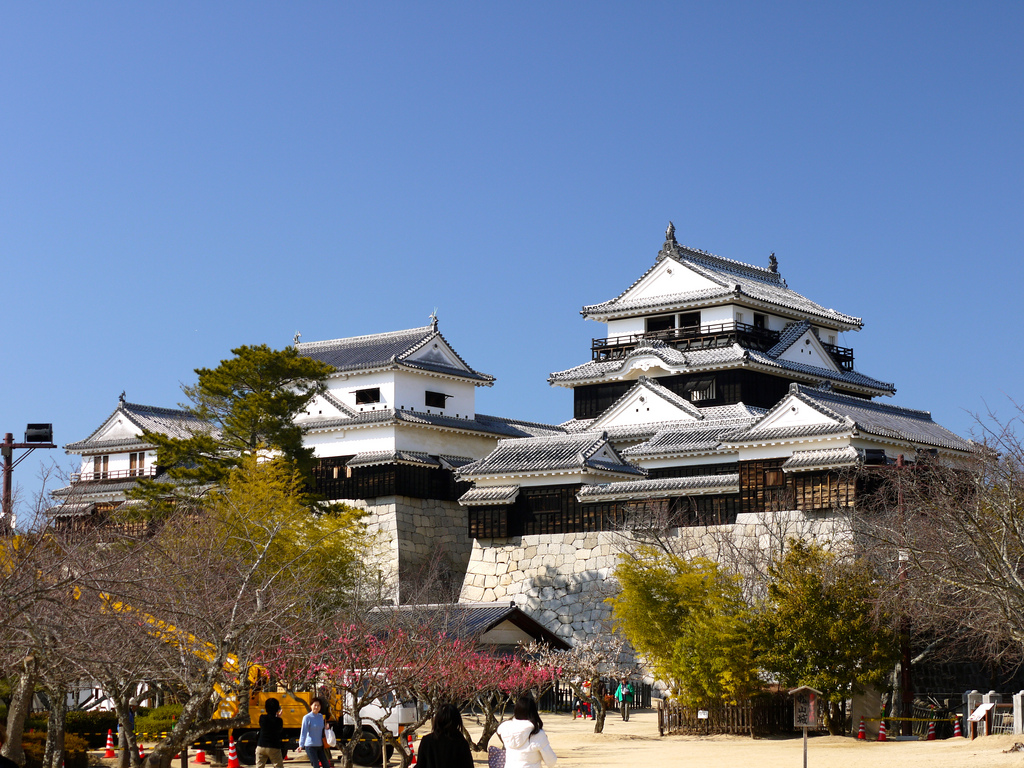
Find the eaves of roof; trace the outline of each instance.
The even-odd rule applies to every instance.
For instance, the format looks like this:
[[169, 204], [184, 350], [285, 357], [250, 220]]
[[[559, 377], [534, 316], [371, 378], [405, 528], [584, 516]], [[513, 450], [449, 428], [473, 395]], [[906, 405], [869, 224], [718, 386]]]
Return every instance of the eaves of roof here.
[[621, 360], [603, 361], [591, 361], [570, 369], [550, 374], [548, 380], [551, 385], [572, 387], [580, 384], [618, 379], [631, 371], [631, 362], [638, 357], [653, 355], [665, 363], [665, 370], [675, 373], [698, 373], [736, 367], [747, 367], [769, 371], [782, 370], [816, 383], [823, 380], [842, 384], [867, 394], [895, 394], [895, 386], [852, 371], [836, 371], [774, 358], [763, 352], [744, 348], [737, 344], [721, 348], [683, 352], [659, 343], [639, 346]]
[[739, 473], [728, 474], [672, 478], [645, 479], [584, 486], [577, 492], [577, 499], [582, 503], [593, 503], [616, 500], [625, 500], [663, 496], [719, 495], [739, 492]]

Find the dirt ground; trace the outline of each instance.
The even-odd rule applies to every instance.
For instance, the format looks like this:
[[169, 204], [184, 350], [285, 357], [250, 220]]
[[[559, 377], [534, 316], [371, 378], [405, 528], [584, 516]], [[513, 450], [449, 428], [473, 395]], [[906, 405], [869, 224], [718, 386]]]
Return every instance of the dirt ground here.
[[[558, 758], [558, 766], [584, 766], [591, 768], [632, 768], [636, 766], [652, 766], [656, 768], [796, 768], [803, 767], [803, 742], [801, 737], [760, 739], [735, 736], [696, 737], [692, 736], [658, 737], [656, 716], [653, 711], [633, 712], [629, 722], [623, 722], [617, 713], [609, 713], [603, 734], [594, 734], [592, 720], [574, 720], [568, 715], [542, 715], [547, 733]], [[904, 768], [1024, 768], [1024, 752], [1004, 753], [1017, 742], [1024, 742], [1024, 735], [984, 737], [971, 741], [962, 738], [942, 741], [884, 742], [860, 741], [846, 737], [813, 736], [808, 739], [808, 768], [876, 768], [883, 763]], [[487, 766], [486, 756], [480, 756], [476, 765]]]
[[[634, 768], [639, 765], [659, 768], [803, 768], [803, 743], [801, 737], [757, 739], [735, 736], [694, 737], [690, 736], [658, 737], [655, 712], [650, 711], [633, 712], [629, 722], [623, 722], [617, 713], [609, 713], [604, 734], [594, 734], [592, 720], [573, 720], [569, 714], [542, 714], [546, 731], [562, 768]], [[972, 741], [964, 738], [939, 741], [860, 741], [846, 737], [812, 736], [808, 742], [808, 768], [878, 768], [881, 764], [908, 768], [1024, 768], [1024, 752], [1007, 752], [1017, 742], [1024, 742], [1024, 735], [981, 737]], [[293, 754], [294, 759], [285, 764], [300, 767], [309, 764], [300, 754]], [[486, 754], [476, 754], [476, 766], [487, 766]], [[471, 717], [466, 722], [471, 732], [477, 731]], [[491, 744], [500, 744], [495, 736]], [[399, 763], [392, 758], [391, 766]]]

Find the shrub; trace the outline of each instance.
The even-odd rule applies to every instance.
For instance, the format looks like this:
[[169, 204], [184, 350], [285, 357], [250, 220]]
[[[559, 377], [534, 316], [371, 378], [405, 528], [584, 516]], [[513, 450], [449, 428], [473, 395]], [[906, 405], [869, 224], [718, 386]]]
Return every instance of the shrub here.
[[65, 731], [80, 736], [86, 740], [90, 748], [95, 749], [103, 748], [106, 743], [106, 737], [108, 730], [113, 731], [117, 743], [118, 720], [115, 713], [111, 711], [69, 711], [66, 716], [65, 725]]
[[144, 717], [136, 717], [135, 725], [137, 734], [148, 734], [145, 738], [149, 740], [159, 738], [159, 734], [169, 732], [174, 726], [176, 720], [182, 710], [182, 705], [175, 704], [161, 706], [148, 711]]
[[[65, 734], [64, 746], [65, 750], [64, 768], [89, 768], [88, 742], [74, 734]], [[25, 768], [42, 768], [42, 762], [45, 750], [46, 732], [34, 732], [23, 735], [22, 744], [26, 759]]]

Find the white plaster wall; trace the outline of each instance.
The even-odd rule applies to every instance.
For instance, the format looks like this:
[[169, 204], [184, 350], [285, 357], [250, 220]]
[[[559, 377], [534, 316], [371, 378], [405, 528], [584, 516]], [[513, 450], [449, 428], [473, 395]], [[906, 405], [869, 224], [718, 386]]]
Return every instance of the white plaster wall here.
[[670, 467], [703, 465], [736, 462], [738, 459], [738, 455], [735, 451], [721, 455], [707, 456], [691, 456], [680, 458], [646, 459], [635, 462], [647, 469], [653, 469]]
[[365, 452], [394, 450], [395, 442], [395, 427], [391, 426], [374, 427], [326, 432], [317, 432], [305, 435], [303, 441], [305, 447], [312, 448], [318, 457], [327, 457], [349, 455]]
[[606, 336], [610, 337], [631, 335], [644, 333], [645, 329], [645, 317], [633, 317], [611, 320], [606, 325]]
[[[357, 411], [367, 411], [393, 408], [395, 391], [394, 382], [395, 372], [376, 372], [371, 373], [352, 375], [345, 375], [329, 378], [328, 383], [328, 388], [332, 395]], [[355, 399], [355, 390], [380, 387], [381, 400], [378, 404], [364, 405], [357, 405]]]
[[757, 446], [739, 449], [739, 460], [743, 461], [788, 458], [796, 451], [802, 451], [821, 450], [844, 447], [850, 444], [848, 438], [839, 440], [809, 440], [776, 445]]
[[671, 259], [667, 259], [662, 262], [636, 286], [627, 293], [625, 298], [634, 299], [668, 295], [712, 288], [720, 288], [718, 284], [680, 264]]
[[483, 458], [497, 445], [497, 437], [485, 437], [433, 430], [407, 427], [398, 427], [395, 443], [399, 449], [423, 452], [434, 455], [442, 454], [468, 457], [476, 459]]
[[734, 319], [734, 305], [726, 305], [702, 308], [701, 325], [712, 325], [732, 322]]
[[[441, 413], [445, 415], [472, 418], [475, 413], [475, 387], [473, 383], [400, 371], [394, 374], [394, 400], [396, 409], [414, 410], [422, 412]], [[453, 396], [446, 399], [446, 405], [444, 409], [425, 407], [425, 394], [428, 390]]]
[[[130, 452], [116, 453], [100, 454], [109, 456], [106, 472], [127, 472], [131, 469], [130, 458]], [[90, 455], [82, 458], [81, 469], [82, 474], [94, 472], [94, 460], [95, 456]], [[148, 450], [145, 454], [143, 468], [155, 466], [156, 457], [156, 453]]]

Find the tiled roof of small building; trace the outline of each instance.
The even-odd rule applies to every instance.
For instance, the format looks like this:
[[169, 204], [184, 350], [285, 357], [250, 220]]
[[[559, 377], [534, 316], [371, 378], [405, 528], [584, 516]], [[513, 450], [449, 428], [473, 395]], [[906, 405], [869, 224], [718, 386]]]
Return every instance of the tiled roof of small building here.
[[384, 616], [408, 616], [417, 623], [452, 636], [477, 640], [491, 630], [504, 623], [508, 622], [536, 640], [559, 650], [569, 650], [570, 644], [535, 620], [513, 603], [509, 602], [477, 603], [460, 603], [450, 604], [383, 606], [372, 610]]
[[790, 472], [831, 469], [834, 468], [859, 465], [861, 458], [860, 453], [852, 446], [834, 448], [794, 452], [791, 457], [784, 462], [782, 466], [783, 471]]
[[474, 487], [460, 497], [459, 503], [466, 506], [483, 505], [505, 505], [513, 503], [518, 496], [520, 487], [516, 485], [501, 485], [497, 486]]
[[[788, 427], [776, 429], [758, 429], [758, 422], [748, 430], [733, 435], [728, 441], [733, 444], [770, 439], [783, 439], [807, 435], [812, 436], [853, 432], [863, 436], [874, 436], [959, 451], [974, 451], [977, 445], [960, 437], [933, 421], [929, 412], [876, 402], [820, 389], [811, 389], [791, 383], [790, 393], [825, 415], [835, 419], [835, 423], [815, 425], [810, 427]], [[786, 404], [786, 397], [762, 418], [767, 419]]]
[[735, 493], [739, 492], [739, 473], [728, 474], [634, 480], [582, 486], [576, 496], [581, 503], [595, 503], [605, 501], [639, 498], [644, 499], [659, 496], [678, 496]]
[[[338, 372], [373, 369], [398, 365], [471, 379], [488, 384], [494, 382], [494, 377], [474, 370], [460, 357], [437, 329], [436, 325], [432, 325], [407, 330], [322, 341], [297, 343], [295, 348], [299, 355], [313, 358], [330, 365]], [[463, 365], [465, 369], [454, 367], [434, 361], [409, 359], [411, 355], [436, 337], [440, 337]]]
[[121, 400], [116, 408], [90, 436], [83, 440], [65, 445], [65, 450], [69, 452], [80, 452], [111, 449], [116, 447], [123, 448], [133, 445], [148, 445], [140, 438], [121, 438], [114, 440], [97, 440], [97, 435], [112, 418], [120, 414], [133, 425], [142, 430], [178, 438], [185, 438], [205, 427], [206, 424], [185, 410], [143, 405]]
[[[846, 326], [862, 327], [861, 319], [823, 307], [789, 288], [777, 269], [758, 267], [678, 244], [675, 239], [674, 229], [670, 227], [666, 240], [654, 265], [617, 297], [599, 304], [584, 306], [581, 312], [585, 317], [594, 316], [600, 317], [633, 311], [639, 312], [668, 305], [706, 303], [733, 296], [739, 299], [743, 296]], [[629, 300], [623, 298], [665, 258], [671, 258], [722, 287]]]
[[[460, 469], [457, 474], [461, 479], [532, 472], [572, 472], [599, 471], [625, 475], [645, 475], [644, 470], [622, 461], [603, 433], [590, 432], [581, 434], [506, 440], [501, 440], [492, 452], [482, 459]], [[616, 460], [608, 461], [599, 455], [606, 447]]]
[[842, 383], [873, 390], [880, 393], [894, 393], [896, 388], [893, 384], [877, 380], [854, 371], [836, 371], [776, 358], [767, 353], [744, 348], [737, 344], [719, 348], [682, 352], [659, 341], [647, 341], [619, 360], [591, 361], [567, 370], [551, 373], [548, 378], [549, 384], [566, 385], [603, 380], [628, 371], [632, 360], [643, 355], [654, 355], [667, 364], [667, 369], [698, 372], [717, 369], [724, 366], [746, 365], [753, 364], [805, 375], [809, 377]]

